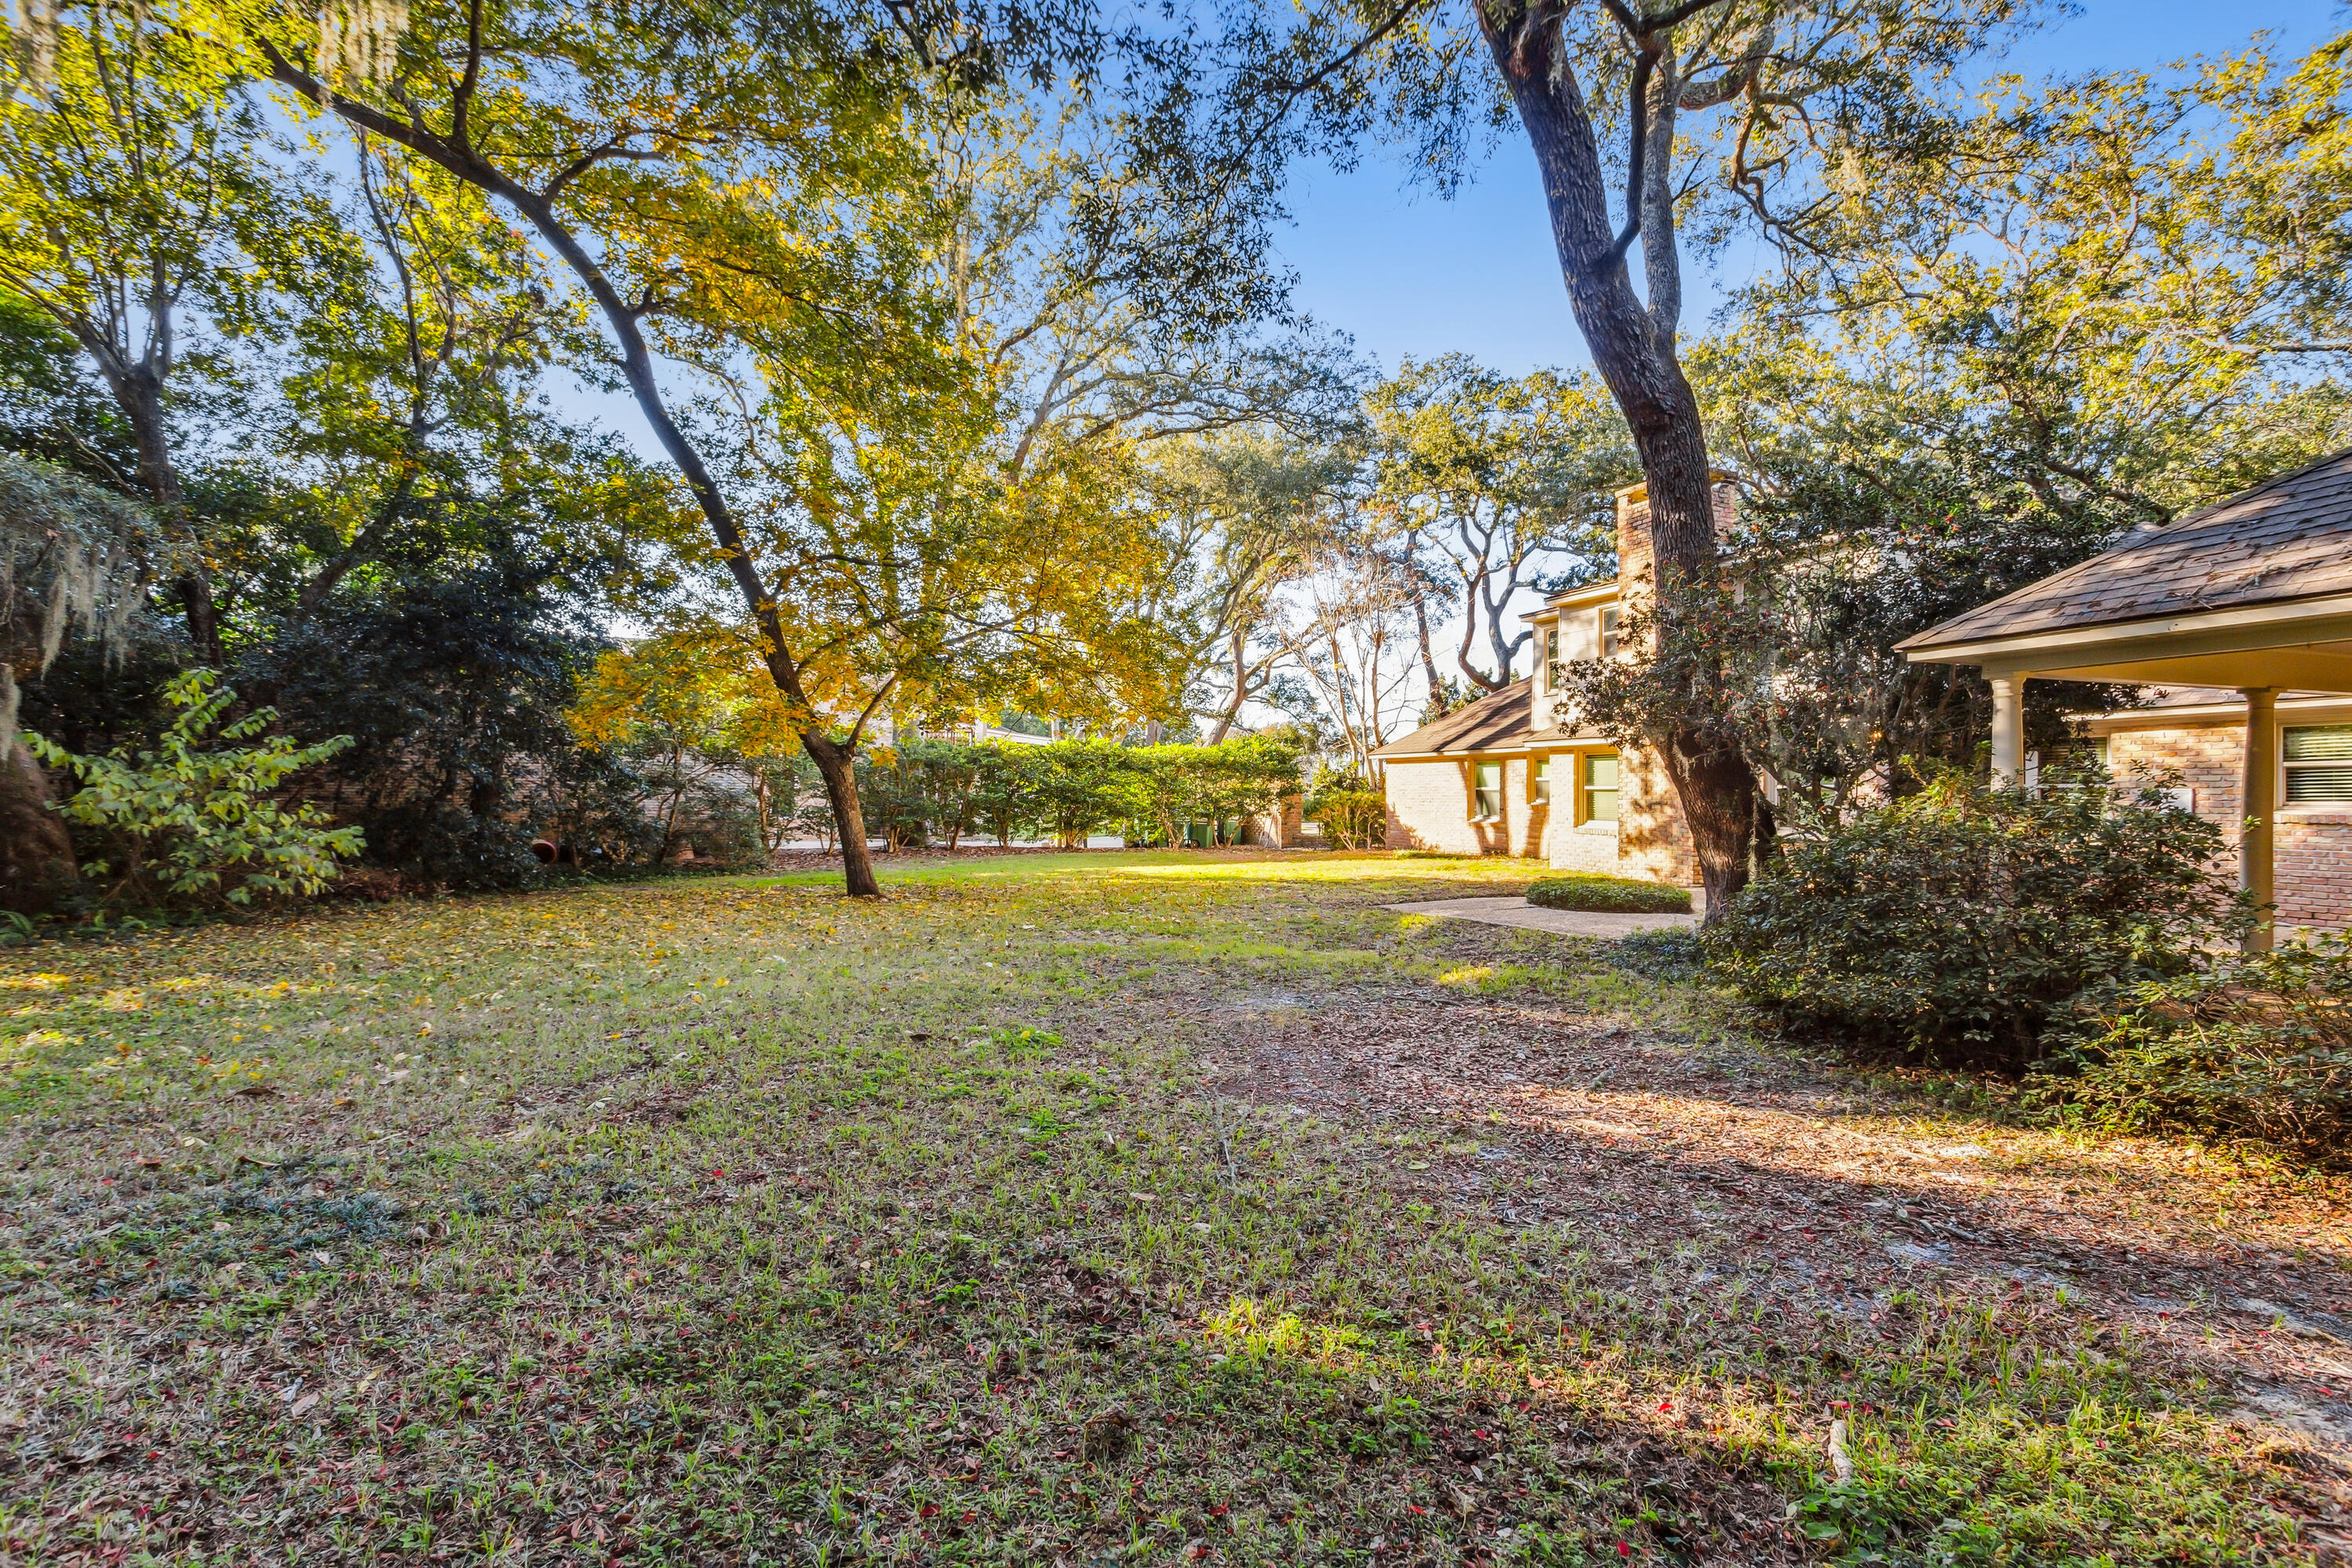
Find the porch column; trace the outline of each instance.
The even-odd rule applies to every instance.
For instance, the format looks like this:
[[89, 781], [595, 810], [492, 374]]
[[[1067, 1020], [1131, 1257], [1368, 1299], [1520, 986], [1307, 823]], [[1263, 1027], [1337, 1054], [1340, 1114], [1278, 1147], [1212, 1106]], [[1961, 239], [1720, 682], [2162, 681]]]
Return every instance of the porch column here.
[[2242, 946], [2247, 952], [2268, 952], [2273, 942], [2272, 911], [2266, 907], [2273, 901], [2273, 831], [2279, 769], [2279, 735], [2275, 721], [2275, 689], [2243, 689], [2248, 709], [2242, 788], [2241, 886], [2257, 908], [2260, 922], [2247, 936]]
[[2022, 783], [2024, 756], [2024, 726], [2022, 706], [2025, 683], [2032, 678], [2027, 672], [1989, 676], [1994, 704], [1991, 734], [1990, 784], [1995, 789], [2016, 788]]

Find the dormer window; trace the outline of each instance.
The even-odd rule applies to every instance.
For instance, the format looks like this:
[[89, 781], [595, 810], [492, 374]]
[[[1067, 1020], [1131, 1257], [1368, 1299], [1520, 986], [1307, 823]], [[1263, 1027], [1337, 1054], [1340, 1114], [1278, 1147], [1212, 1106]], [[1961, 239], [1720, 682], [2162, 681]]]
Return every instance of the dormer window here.
[[1598, 631], [1601, 658], [1614, 658], [1620, 650], [1620, 610], [1617, 605], [1602, 606], [1598, 612]]

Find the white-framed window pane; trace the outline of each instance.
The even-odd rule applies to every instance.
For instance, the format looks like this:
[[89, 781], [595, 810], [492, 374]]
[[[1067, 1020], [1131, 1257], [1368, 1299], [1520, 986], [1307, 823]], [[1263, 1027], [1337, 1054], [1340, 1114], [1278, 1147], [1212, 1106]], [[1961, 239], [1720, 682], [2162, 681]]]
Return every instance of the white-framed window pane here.
[[1475, 782], [1474, 815], [1480, 819], [1499, 818], [1502, 815], [1502, 768], [1500, 763], [1475, 764]]
[[1584, 757], [1581, 786], [1583, 796], [1583, 818], [1588, 821], [1614, 822], [1618, 819], [1619, 790], [1619, 758], [1614, 753], [1592, 753]]
[[1533, 758], [1530, 763], [1529, 784], [1529, 797], [1531, 804], [1549, 804], [1551, 759], [1548, 755]]
[[1616, 656], [1620, 647], [1619, 626], [1621, 611], [1615, 606], [1605, 606], [1598, 612], [1598, 626], [1600, 652], [1602, 658]]
[[2352, 804], [2352, 725], [2287, 727], [2283, 733], [2286, 804]]

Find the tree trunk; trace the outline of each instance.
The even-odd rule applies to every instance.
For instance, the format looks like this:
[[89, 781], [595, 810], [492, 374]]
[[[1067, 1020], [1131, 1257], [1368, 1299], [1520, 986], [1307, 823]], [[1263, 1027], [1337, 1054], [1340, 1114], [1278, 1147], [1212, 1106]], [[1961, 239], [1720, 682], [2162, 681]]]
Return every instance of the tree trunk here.
[[1415, 621], [1419, 652], [1433, 700], [1444, 688], [1444, 682], [1434, 660], [1426, 606], [1426, 584], [1420, 567], [1418, 536], [1419, 530], [1409, 530], [1406, 537], [1405, 562], [1412, 586], [1411, 594]]
[[[1647, 480], [1657, 614], [1667, 631], [1691, 587], [1713, 570], [1717, 550], [1711, 478], [1701, 413], [1674, 350], [1675, 299], [1662, 295], [1654, 316], [1635, 293], [1611, 221], [1608, 188], [1592, 125], [1574, 72], [1560, 56], [1563, 39], [1556, 14], [1543, 7], [1491, 10], [1481, 5], [1477, 14], [1536, 154], [1571, 309], [1595, 364], [1631, 428]], [[1706, 896], [1710, 923], [1748, 879], [1754, 821], [1755, 778], [1734, 736], [1719, 723], [1687, 722], [1657, 738], [1662, 759], [1680, 799]], [[1670, 267], [1652, 267], [1654, 293]], [[1654, 247], [1671, 246], [1671, 232], [1654, 237]]]
[[[775, 604], [724, 494], [699, 452], [667, 406], [640, 321], [644, 307], [633, 307], [557, 211], [553, 197], [506, 174], [471, 142], [461, 116], [452, 135], [444, 137], [331, 91], [323, 82], [295, 67], [265, 41], [260, 45], [274, 78], [362, 129], [423, 156], [458, 178], [519, 211], [579, 279], [603, 315], [621, 351], [621, 370], [641, 413], [698, 502], [725, 568], [738, 588], [751, 621], [769, 643], [767, 668], [782, 696], [812, 723], [820, 717], [799, 679]], [[877, 896], [850, 767], [856, 742], [841, 746], [812, 731], [803, 742], [824, 776], [844, 855], [846, 889], [853, 896]]]
[[[177, 520], [185, 498], [170, 451], [163, 399], [163, 377], [152, 364], [122, 365], [112, 353], [92, 352], [132, 434], [138, 457], [138, 479], [158, 513], [167, 523]], [[173, 586], [186, 618], [190, 641], [203, 662], [217, 669], [224, 662], [217, 606], [200, 556]], [[98, 340], [88, 332], [80, 333], [86, 349]]]
[[26, 747], [11, 736], [5, 757], [0, 757], [0, 907], [27, 915], [47, 912], [73, 887], [77, 878], [72, 846], [64, 821], [50, 805], [53, 794], [49, 777]]
[[803, 746], [824, 783], [844, 862], [845, 893], [853, 897], [878, 897], [881, 891], [874, 870], [854, 773], [854, 748], [835, 742], [814, 731], [803, 736]]

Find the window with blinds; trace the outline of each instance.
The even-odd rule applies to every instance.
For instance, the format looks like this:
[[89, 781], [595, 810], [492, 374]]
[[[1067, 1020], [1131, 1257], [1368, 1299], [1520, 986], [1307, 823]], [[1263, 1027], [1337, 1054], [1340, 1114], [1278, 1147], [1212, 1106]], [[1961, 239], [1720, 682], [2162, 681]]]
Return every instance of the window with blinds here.
[[2282, 734], [2286, 804], [2352, 803], [2352, 725], [2286, 727]]
[[1585, 822], [1615, 822], [1618, 818], [1619, 785], [1619, 758], [1614, 754], [1592, 753], [1583, 757], [1580, 820]]
[[1474, 818], [1477, 820], [1496, 820], [1503, 816], [1502, 765], [1498, 763], [1482, 763], [1475, 765]]

